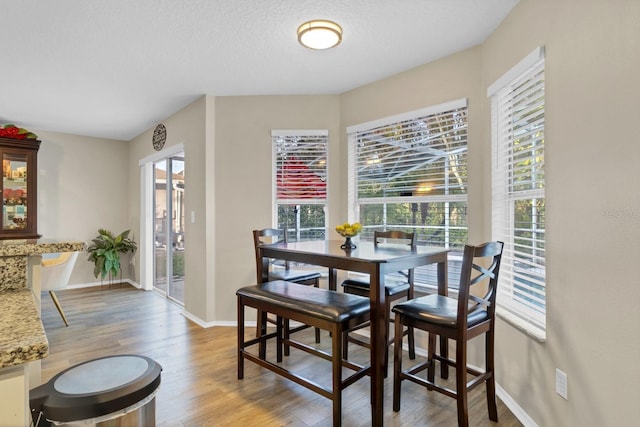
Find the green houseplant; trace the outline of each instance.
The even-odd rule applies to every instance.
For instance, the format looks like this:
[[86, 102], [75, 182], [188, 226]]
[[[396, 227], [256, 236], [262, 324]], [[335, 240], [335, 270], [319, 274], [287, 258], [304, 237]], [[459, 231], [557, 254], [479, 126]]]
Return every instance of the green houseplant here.
[[96, 278], [100, 275], [103, 280], [108, 274], [110, 279], [117, 276], [121, 273], [120, 254], [133, 253], [137, 250], [137, 243], [128, 237], [130, 230], [126, 230], [118, 235], [114, 235], [111, 231], [104, 229], [99, 229], [97, 237], [93, 239], [87, 250], [89, 254], [88, 260], [95, 264], [94, 270], [94, 274]]

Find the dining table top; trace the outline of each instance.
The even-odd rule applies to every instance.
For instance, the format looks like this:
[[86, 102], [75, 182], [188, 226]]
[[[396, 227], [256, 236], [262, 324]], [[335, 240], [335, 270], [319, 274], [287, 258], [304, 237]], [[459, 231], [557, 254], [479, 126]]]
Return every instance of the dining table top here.
[[262, 250], [267, 257], [276, 252], [280, 256], [289, 253], [297, 260], [306, 254], [310, 254], [321, 257], [345, 259], [355, 262], [383, 263], [424, 256], [439, 256], [449, 251], [441, 247], [427, 246], [417, 246], [412, 248], [404, 244], [387, 243], [376, 247], [371, 241], [364, 241], [356, 242], [356, 248], [346, 249], [340, 248], [345, 240], [314, 240], [263, 245]]

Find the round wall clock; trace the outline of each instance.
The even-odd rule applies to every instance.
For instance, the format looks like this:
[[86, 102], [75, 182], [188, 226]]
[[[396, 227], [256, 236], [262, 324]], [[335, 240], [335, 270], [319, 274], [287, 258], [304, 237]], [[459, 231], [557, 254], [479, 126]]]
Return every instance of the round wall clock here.
[[162, 124], [158, 124], [154, 130], [153, 135], [152, 142], [153, 146], [156, 151], [160, 151], [164, 147], [166, 140], [166, 127]]

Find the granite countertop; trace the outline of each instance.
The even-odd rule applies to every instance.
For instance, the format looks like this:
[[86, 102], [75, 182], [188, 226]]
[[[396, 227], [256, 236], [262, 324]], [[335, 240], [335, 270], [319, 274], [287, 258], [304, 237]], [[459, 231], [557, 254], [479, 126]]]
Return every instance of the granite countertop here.
[[0, 292], [0, 369], [41, 359], [48, 355], [49, 346], [45, 331], [36, 307], [33, 295], [30, 289]]
[[4, 240], [0, 241], [0, 256], [11, 256], [34, 255], [48, 253], [84, 251], [85, 247], [85, 242], [61, 241], [42, 239], [38, 239], [36, 240]]

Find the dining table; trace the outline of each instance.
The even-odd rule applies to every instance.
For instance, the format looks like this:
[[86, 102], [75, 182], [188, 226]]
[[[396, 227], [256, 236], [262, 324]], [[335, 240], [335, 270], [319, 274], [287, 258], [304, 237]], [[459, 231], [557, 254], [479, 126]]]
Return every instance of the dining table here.
[[[442, 247], [418, 246], [411, 248], [404, 244], [379, 246], [375, 247], [372, 241], [359, 241], [353, 249], [340, 248], [344, 240], [322, 240], [318, 241], [303, 241], [263, 245], [259, 247], [259, 256], [263, 259], [257, 265], [258, 282], [268, 282], [269, 259], [274, 259], [295, 262], [328, 268], [328, 288], [335, 291], [337, 287], [337, 271], [342, 270], [368, 274], [370, 285], [370, 309], [371, 329], [370, 333], [371, 393], [372, 426], [383, 426], [385, 363], [385, 355], [388, 345], [385, 339], [386, 318], [385, 313], [386, 294], [385, 289], [385, 278], [387, 274], [431, 264], [437, 264], [438, 292], [442, 295], [447, 295], [447, 257], [448, 249]], [[441, 342], [443, 356], [447, 355], [446, 342]]]

